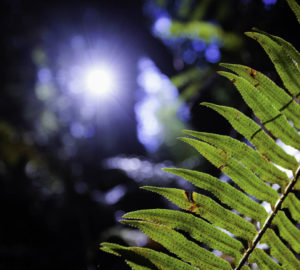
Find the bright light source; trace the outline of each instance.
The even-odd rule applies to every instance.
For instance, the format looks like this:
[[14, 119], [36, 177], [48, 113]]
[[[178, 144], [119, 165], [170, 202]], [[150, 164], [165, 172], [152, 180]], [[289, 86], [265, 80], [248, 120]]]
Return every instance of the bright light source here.
[[87, 71], [86, 76], [85, 82], [87, 89], [88, 90], [90, 94], [103, 97], [104, 96], [106, 96], [112, 92], [114, 87], [114, 79], [113, 75], [111, 71], [108, 67], [94, 67]]

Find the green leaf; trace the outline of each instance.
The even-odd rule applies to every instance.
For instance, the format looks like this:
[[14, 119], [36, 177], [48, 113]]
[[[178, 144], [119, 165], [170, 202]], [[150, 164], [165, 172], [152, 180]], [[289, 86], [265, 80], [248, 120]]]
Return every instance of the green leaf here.
[[128, 219], [137, 219], [164, 225], [174, 229], [186, 232], [193, 238], [208, 245], [209, 247], [213, 248], [233, 257], [238, 261], [242, 254], [243, 250], [243, 246], [240, 242], [221, 231], [216, 228], [212, 225], [199, 218], [195, 217], [194, 215], [178, 211], [173, 210], [159, 209], [152, 209], [150, 210], [141, 210], [128, 213], [122, 217]]
[[282, 205], [282, 208], [287, 208], [291, 214], [292, 218], [298, 222], [299, 224], [300, 222], [300, 202], [297, 197], [296, 197], [294, 193], [290, 193], [284, 201]]
[[258, 199], [267, 201], [274, 205], [277, 201], [279, 197], [276, 191], [269, 186], [263, 182], [256, 176], [247, 168], [243, 166], [237, 161], [229, 155], [224, 150], [216, 148], [215, 147], [204, 142], [192, 139], [186, 138], [180, 138], [185, 142], [186, 142], [192, 146], [202, 155], [206, 158], [214, 165], [227, 175], [238, 185], [246, 192], [251, 195]]
[[138, 228], [146, 234], [152, 239], [157, 242], [158, 242], [171, 252], [175, 254], [183, 260], [190, 263], [194, 266], [200, 269], [225, 269], [223, 270], [231, 269], [230, 264], [226, 261], [216, 256], [212, 253], [205, 249], [200, 247], [195, 243], [185, 238], [183, 235], [167, 226], [148, 222], [143, 221], [131, 220], [121, 220], [122, 223]]
[[240, 213], [246, 216], [254, 219], [259, 221], [263, 223], [267, 217], [267, 213], [263, 207], [259, 204], [252, 200], [243, 193], [227, 183], [220, 180], [208, 174], [196, 171], [183, 169], [171, 168], [163, 169], [163, 170], [184, 178], [185, 179], [193, 184], [198, 187], [204, 189], [213, 193], [221, 202], [226, 204]]
[[263, 250], [256, 248], [252, 253], [249, 258], [249, 261], [252, 265], [252, 263], [256, 263], [258, 266], [260, 270], [283, 270], [283, 268], [279, 265], [266, 254]]
[[279, 230], [280, 236], [288, 242], [296, 253], [300, 253], [300, 232], [295, 226], [287, 217], [283, 211], [278, 211], [278, 212], [273, 221], [273, 223], [277, 226]]
[[283, 188], [289, 183], [289, 179], [286, 174], [265, 159], [256, 151], [244, 143], [230, 137], [211, 133], [198, 132], [194, 131], [184, 130], [183, 133], [184, 133], [197, 138], [215, 146], [215, 147], [223, 150], [231, 156], [240, 162], [256, 174], [264, 181], [278, 184]]
[[197, 68], [192, 68], [173, 77], [172, 76], [171, 82], [178, 88], [182, 87], [187, 84], [191, 81], [196, 79], [200, 76], [202, 75], [202, 71], [201, 71]]
[[246, 80], [234, 74], [227, 72], [217, 72], [221, 75], [228, 78], [229, 80], [233, 82], [245, 101], [253, 111], [257, 117], [261, 120], [263, 125], [269, 130], [270, 130], [275, 137], [279, 138], [286, 144], [290, 145], [296, 149], [300, 149], [300, 136], [297, 132], [288, 122], [283, 114], [277, 110], [267, 98]]
[[222, 29], [214, 24], [202, 21], [197, 21], [185, 23], [173, 20], [172, 23], [170, 30], [171, 34], [172, 35], [176, 37], [187, 37], [185, 36], [194, 37], [200, 37], [206, 41], [210, 41], [213, 37], [220, 37], [223, 33]]
[[253, 28], [253, 30], [267, 36], [271, 39], [277, 43], [281, 46], [282, 46], [286, 53], [292, 60], [294, 64], [298, 67], [300, 63], [300, 54], [295, 48], [292, 44], [277, 36], [272, 35], [266, 32], [264, 32], [256, 28]]
[[213, 39], [217, 39], [222, 41], [225, 49], [232, 50], [240, 48], [242, 44], [242, 40], [240, 36], [239, 36], [234, 33], [229, 33], [224, 31], [218, 26], [212, 23], [201, 21], [182, 22], [173, 20], [170, 29], [170, 35], [178, 38], [182, 37], [195, 38], [200, 38], [205, 41], [209, 42]]
[[220, 227], [243, 239], [250, 240], [256, 235], [256, 231], [254, 226], [239, 216], [224, 208], [210, 198], [206, 196], [194, 192], [189, 195], [186, 191], [179, 189], [171, 188], [149, 187], [147, 186], [142, 188], [156, 193], [157, 193], [163, 196], [176, 205], [185, 210], [192, 212], [194, 212], [212, 223], [216, 226]]
[[295, 172], [298, 166], [296, 159], [292, 156], [289, 155], [271, 139], [271, 137], [266, 134], [259, 125], [256, 124], [253, 120], [246, 116], [241, 112], [233, 108], [213, 104], [209, 103], [203, 103], [201, 104], [215, 110], [228, 120], [233, 127], [249, 141], [252, 143], [262, 156], [275, 163], [283, 167]]
[[292, 252], [285, 246], [272, 229], [267, 229], [263, 236], [261, 241], [269, 246], [271, 250], [271, 255], [279, 261], [282, 265], [284, 269], [300, 269], [300, 263], [296, 258]]
[[130, 269], [137, 270], [146, 270], [150, 269], [151, 270], [152, 268], [142, 266], [136, 263], [128, 261], [129, 260], [125, 260], [125, 261], [129, 266], [130, 267], [132, 268]]
[[255, 32], [246, 32], [245, 34], [259, 42], [270, 58], [274, 65], [285, 86], [290, 93], [295, 96], [299, 96], [300, 82], [300, 72], [299, 68], [295, 63], [292, 58], [290, 58], [283, 46], [282, 46], [277, 42], [269, 37], [263, 34]]
[[290, 7], [295, 14], [298, 21], [300, 24], [300, 7], [295, 0], [287, 0], [288, 3]]
[[[219, 72], [233, 82], [245, 101], [253, 111], [261, 125], [235, 109], [208, 103], [202, 104], [213, 109], [225, 117], [237, 131], [245, 137], [255, 148], [227, 136], [191, 131], [183, 132], [198, 139], [179, 138], [191, 145], [213, 164], [232, 179], [238, 186], [233, 186], [207, 174], [190, 170], [170, 168], [164, 170], [184, 178], [196, 186], [209, 192], [207, 196], [197, 193], [174, 188], [144, 187], [144, 189], [160, 194], [181, 208], [192, 213], [175, 210], [154, 209], [137, 211], [126, 214], [121, 222], [136, 227], [174, 254], [174, 257], [157, 251], [135, 247], [129, 248], [114, 244], [103, 243], [102, 250], [124, 257], [131, 268], [139, 270], [160, 269], [212, 269], [232, 269], [233, 264], [236, 270], [249, 270], [258, 266], [260, 270], [300, 269], [300, 262], [295, 254], [300, 254], [300, 234], [296, 222], [300, 223], [300, 201], [295, 195], [296, 190], [300, 188], [300, 164], [274, 141], [277, 137], [284, 143], [300, 150], [300, 137], [298, 133], [300, 125], [300, 82], [300, 53], [288, 42], [281, 38], [258, 30], [245, 34], [259, 42], [272, 61], [288, 93], [273, 82], [266, 76], [254, 69], [241, 65], [221, 64], [233, 72]], [[213, 24], [198, 21], [186, 22], [173, 22], [168, 36], [200, 37], [208, 41], [213, 37], [222, 40], [225, 47], [234, 37]], [[172, 80], [178, 85], [184, 87], [181, 98], [187, 98], [194, 93], [202, 79], [196, 70], [191, 70], [180, 75]], [[300, 23], [300, 7], [295, 1], [287, 0], [297, 17]], [[270, 215], [256, 200], [271, 203]], [[289, 179], [285, 173], [278, 169], [278, 165], [293, 172], [293, 178]], [[182, 3], [185, 11], [190, 10], [189, 1]], [[266, 243], [269, 248], [265, 250], [258, 248], [261, 243]], [[274, 190], [271, 184], [279, 184], [282, 189]], [[222, 252], [218, 258], [210, 249]], [[204, 76], [206, 71], [200, 74]]]
[[139, 270], [150, 269], [148, 270], [159, 269], [173, 270], [176, 269], [191, 270], [195, 270], [195, 268], [188, 264], [183, 262], [180, 260], [160, 252], [151, 249], [138, 247], [125, 247], [117, 244], [107, 243], [101, 243], [101, 250], [117, 255], [121, 256], [127, 259], [127, 263], [134, 269]]
[[[241, 65], [223, 63], [219, 65], [224, 67], [233, 71], [253, 85], [256, 89], [268, 99], [276, 109], [283, 113], [290, 121], [292, 121], [296, 128], [300, 128], [300, 105], [294, 101], [292, 97], [287, 94], [283, 89], [278, 86], [271, 80], [263, 74], [249, 67]], [[290, 53], [293, 54], [299, 54], [298, 52], [296, 53]]]
[[127, 259], [125, 261], [132, 269], [137, 270], [144, 270], [155, 269], [155, 265], [153, 264], [147, 259], [137, 254], [130, 248], [125, 247], [117, 244], [103, 242], [105, 243], [101, 243], [100, 250], [101, 250], [105, 252], [110, 253], [117, 256], [121, 256]]

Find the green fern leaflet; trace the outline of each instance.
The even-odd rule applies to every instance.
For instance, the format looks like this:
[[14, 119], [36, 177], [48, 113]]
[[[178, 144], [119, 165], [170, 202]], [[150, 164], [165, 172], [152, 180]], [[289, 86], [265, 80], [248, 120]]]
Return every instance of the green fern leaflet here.
[[[195, 186], [210, 192], [217, 201], [205, 195], [174, 188], [148, 187], [142, 188], [163, 196], [184, 211], [162, 209], [140, 210], [123, 215], [122, 223], [137, 228], [168, 250], [168, 254], [143, 247], [127, 247], [109, 243], [101, 243], [101, 250], [123, 257], [130, 267], [137, 270], [154, 269], [188, 269], [237, 269], [250, 269], [254, 263], [261, 269], [289, 269], [300, 270], [300, 262], [297, 258], [300, 253], [300, 231], [296, 226], [300, 221], [300, 201], [297, 196], [300, 186], [300, 163], [277, 144], [275, 138], [300, 151], [300, 101], [300, 54], [291, 44], [279, 37], [255, 29], [245, 34], [258, 42], [267, 53], [282, 81], [285, 89], [278, 86], [265, 75], [249, 67], [235, 64], [220, 64], [230, 72], [220, 70], [219, 74], [230, 80], [235, 86], [260, 122], [259, 124], [236, 109], [208, 103], [202, 103], [220, 114], [255, 148], [228, 136], [192, 131], [182, 131], [190, 137], [180, 139], [194, 148], [210, 162], [225, 174], [235, 183], [235, 187], [210, 175], [196, 171], [176, 168], [164, 169], [168, 172], [183, 178]], [[300, 23], [300, 7], [294, 0], [287, 1]], [[268, 203], [272, 209], [268, 214], [260, 202]], [[217, 256], [202, 245], [218, 251], [223, 256]], [[293, 177], [289, 177], [280, 167], [292, 172]]]

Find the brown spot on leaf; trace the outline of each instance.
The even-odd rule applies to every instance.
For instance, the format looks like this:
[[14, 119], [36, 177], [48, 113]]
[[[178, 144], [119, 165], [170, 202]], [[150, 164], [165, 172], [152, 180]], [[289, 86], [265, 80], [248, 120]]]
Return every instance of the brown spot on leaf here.
[[197, 204], [193, 204], [188, 210], [192, 212], [196, 212], [195, 211], [199, 206]]
[[237, 82], [236, 81], [236, 79], [234, 78], [230, 81], [233, 83]]
[[258, 87], [259, 85], [259, 83], [257, 83], [253, 85], [255, 86], [253, 87]]
[[217, 168], [221, 170], [224, 169], [222, 168], [229, 166], [226, 164], [222, 164], [222, 165]]
[[264, 159], [269, 162], [269, 159], [267, 154], [265, 153], [263, 153], [261, 154]]
[[254, 69], [252, 69], [251, 67], [250, 72], [251, 77], [255, 77], [257, 73]]

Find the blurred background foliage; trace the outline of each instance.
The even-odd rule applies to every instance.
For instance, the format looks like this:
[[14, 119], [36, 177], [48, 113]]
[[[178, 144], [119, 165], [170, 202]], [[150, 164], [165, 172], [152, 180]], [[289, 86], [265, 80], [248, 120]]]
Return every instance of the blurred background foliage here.
[[[117, 221], [125, 212], [143, 208], [172, 207], [168, 202], [138, 189], [141, 185], [171, 186], [192, 189], [188, 184], [162, 171], [163, 167], [181, 167], [206, 171], [218, 176], [218, 172], [195, 152], [176, 140], [181, 134], [180, 129], [192, 129], [223, 134], [237, 135], [222, 118], [213, 112], [199, 106], [201, 100], [235, 107], [251, 115], [231, 84], [215, 75], [220, 61], [245, 64], [262, 71], [280, 84], [272, 66], [262, 50], [255, 43], [244, 38], [243, 32], [254, 26], [280, 36], [298, 46], [293, 28], [294, 20], [285, 1], [267, 0], [200, 0], [192, 0], [98, 1], [55, 1], [5, 0], [0, 3], [2, 40], [0, 50], [1, 58], [0, 141], [0, 194], [2, 218], [0, 224], [0, 269], [128, 269], [123, 262], [108, 254], [98, 251], [100, 241], [107, 241], [160, 248], [138, 231], [121, 226]], [[114, 73], [114, 90], [106, 96], [99, 97], [91, 94], [86, 84], [86, 71], [99, 63]]]

